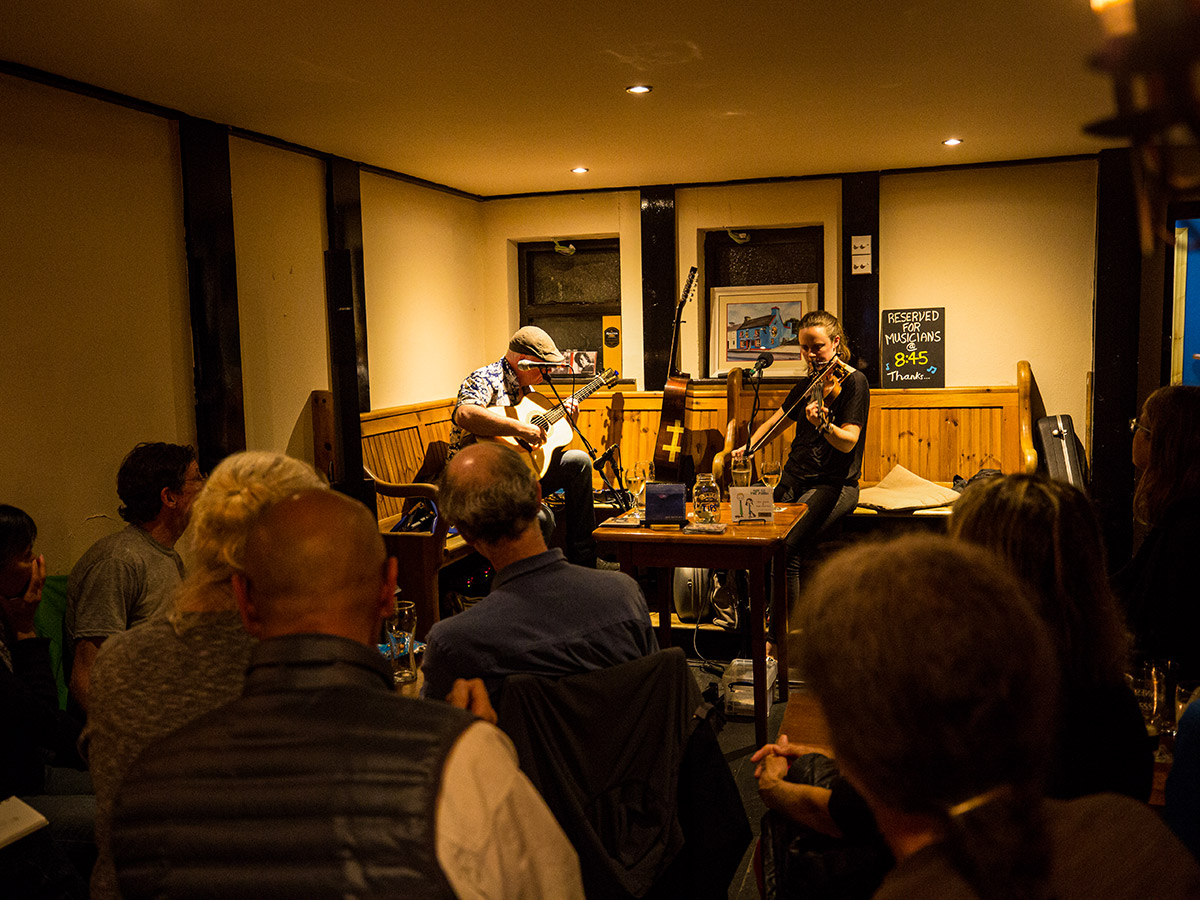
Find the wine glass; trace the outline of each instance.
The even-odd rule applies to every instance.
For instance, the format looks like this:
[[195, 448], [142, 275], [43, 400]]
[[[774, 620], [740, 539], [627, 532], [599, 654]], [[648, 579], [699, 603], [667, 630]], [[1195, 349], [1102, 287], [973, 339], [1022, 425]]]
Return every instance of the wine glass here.
[[1200, 699], [1200, 680], [1189, 680], [1180, 681], [1176, 687], [1175, 704], [1175, 719], [1177, 727], [1188, 705], [1196, 699]]
[[653, 462], [636, 462], [633, 466], [628, 477], [628, 484], [630, 491], [634, 494], [637, 507], [644, 507], [645, 503], [644, 485], [654, 479]]
[[[782, 461], [778, 459], [771, 459], [762, 461], [760, 468], [760, 475], [764, 483], [772, 489], [773, 495], [781, 479], [783, 466]], [[776, 506], [774, 510], [776, 513], [784, 511], [783, 507]]]

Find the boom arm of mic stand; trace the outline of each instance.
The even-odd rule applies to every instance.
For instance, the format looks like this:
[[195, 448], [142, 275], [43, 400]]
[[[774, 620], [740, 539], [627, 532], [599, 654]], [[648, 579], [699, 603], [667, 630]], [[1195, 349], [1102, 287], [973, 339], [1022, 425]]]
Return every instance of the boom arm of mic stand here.
[[[598, 454], [579, 428], [573, 415], [567, 415], [566, 418], [572, 429], [582, 442], [593, 464], [597, 461]], [[616, 496], [621, 498], [619, 502], [624, 512], [632, 507], [625, 506], [627, 499], [623, 496], [625, 492], [623, 487], [620, 493], [614, 490], [606, 474], [601, 469], [600, 473], [605, 486]], [[546, 380], [550, 385], [560, 406], [563, 402], [553, 382], [550, 382], [548, 377], [549, 373], [545, 373]], [[620, 467], [614, 466], [617, 470], [620, 479]]]

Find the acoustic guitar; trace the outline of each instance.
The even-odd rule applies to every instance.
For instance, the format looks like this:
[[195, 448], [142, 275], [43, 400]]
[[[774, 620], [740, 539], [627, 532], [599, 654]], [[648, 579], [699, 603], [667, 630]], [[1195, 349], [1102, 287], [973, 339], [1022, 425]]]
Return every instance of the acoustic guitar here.
[[[523, 457], [540, 479], [545, 476], [555, 458], [572, 440], [573, 432], [563, 403], [556, 404], [544, 395], [536, 391], [525, 394], [516, 405], [492, 408], [508, 417], [540, 427], [546, 435], [546, 442], [536, 447], [512, 436], [487, 437], [482, 439], [502, 441], [521, 451]], [[609, 367], [570, 396], [579, 404], [594, 392], [617, 381], [620, 373]]]
[[662, 412], [653, 457], [655, 480], [660, 481], [679, 481], [681, 460], [683, 455], [685, 430], [684, 423], [686, 396], [690, 375], [678, 371], [678, 345], [683, 309], [694, 294], [696, 286], [697, 267], [692, 266], [688, 275], [675, 311], [672, 342], [669, 360], [668, 376], [664, 386]]

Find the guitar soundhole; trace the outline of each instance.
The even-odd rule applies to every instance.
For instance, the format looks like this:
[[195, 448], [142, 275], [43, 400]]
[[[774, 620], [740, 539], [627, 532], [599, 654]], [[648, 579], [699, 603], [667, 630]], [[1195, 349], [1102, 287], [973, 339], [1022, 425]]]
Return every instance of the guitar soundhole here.
[[544, 431], [549, 431], [549, 424], [544, 416], [536, 415], [531, 418], [530, 423], [540, 428]]

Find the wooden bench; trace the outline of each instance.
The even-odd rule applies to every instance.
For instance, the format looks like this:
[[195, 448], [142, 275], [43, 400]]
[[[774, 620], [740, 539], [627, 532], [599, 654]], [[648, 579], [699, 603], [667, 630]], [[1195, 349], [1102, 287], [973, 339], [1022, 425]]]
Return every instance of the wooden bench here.
[[[1036, 471], [1038, 457], [1033, 442], [1033, 415], [1041, 403], [1028, 361], [1019, 361], [1015, 385], [934, 389], [872, 389], [866, 434], [861, 481], [863, 488], [876, 484], [898, 464], [925, 479], [949, 486], [957, 475], [968, 478], [982, 468], [995, 468], [1007, 473]], [[736, 375], [727, 382], [727, 403], [730, 418], [743, 423], [750, 414], [752, 395]], [[756, 426], [775, 412], [785, 400], [790, 385], [765, 384], [760, 391], [761, 410], [755, 417]], [[769, 459], [785, 454], [797, 427], [792, 423], [761, 452]]]
[[[1034, 471], [1038, 461], [1032, 438], [1034, 417], [1044, 414], [1028, 362], [1019, 362], [1016, 386], [872, 390], [863, 468], [863, 486], [876, 483], [897, 463], [930, 480], [949, 485], [956, 474], [968, 478], [983, 467], [1007, 472]], [[380, 526], [390, 551], [401, 559], [401, 588], [418, 606], [418, 634], [423, 635], [438, 617], [437, 570], [466, 556], [470, 551], [459, 536], [390, 532], [409, 501], [419, 496], [436, 497], [435, 481], [445, 464], [454, 402], [453, 397], [362, 413], [361, 428], [364, 465], [377, 484]], [[652, 458], [661, 410], [661, 392], [636, 391], [621, 383], [597, 392], [583, 402], [577, 421], [581, 431], [598, 452], [616, 443], [624, 465]], [[694, 383], [689, 387], [685, 410], [686, 435], [683, 450], [694, 458], [696, 471], [710, 471], [714, 455], [723, 448], [727, 422], [733, 414], [742, 423], [749, 414], [751, 395], [736, 376], [725, 383]], [[755, 423], [763, 421], [785, 400], [790, 384], [766, 383], [760, 393], [762, 406]], [[763, 450], [767, 456], [786, 453], [795, 426]], [[328, 402], [328, 392], [314, 392], [314, 403]], [[876, 515], [860, 507], [855, 516]], [[593, 487], [604, 486], [597, 472]], [[570, 446], [583, 448], [577, 436]], [[565, 382], [559, 392], [571, 393]]]

